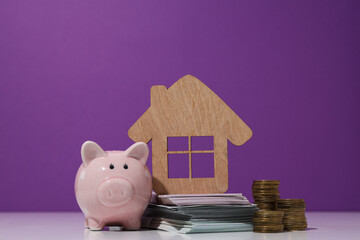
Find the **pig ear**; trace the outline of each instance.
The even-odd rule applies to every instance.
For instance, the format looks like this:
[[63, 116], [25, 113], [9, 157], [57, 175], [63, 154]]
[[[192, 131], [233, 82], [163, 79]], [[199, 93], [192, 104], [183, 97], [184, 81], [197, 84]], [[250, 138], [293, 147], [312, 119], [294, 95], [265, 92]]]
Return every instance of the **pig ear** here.
[[82, 145], [81, 150], [81, 155], [84, 166], [85, 168], [90, 162], [90, 161], [96, 158], [100, 157], [104, 157], [106, 154], [102, 148], [96, 143], [91, 141], [87, 141]]
[[143, 164], [145, 165], [149, 154], [149, 149], [146, 143], [142, 142], [137, 142], [131, 146], [125, 151], [125, 155], [129, 157], [134, 158], [138, 160]]

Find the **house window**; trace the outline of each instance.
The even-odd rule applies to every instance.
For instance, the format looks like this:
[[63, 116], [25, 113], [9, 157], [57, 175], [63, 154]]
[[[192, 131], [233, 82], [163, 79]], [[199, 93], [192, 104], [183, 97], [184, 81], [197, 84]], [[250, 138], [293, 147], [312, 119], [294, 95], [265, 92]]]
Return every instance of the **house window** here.
[[187, 136], [185, 137], [167, 137], [167, 148], [168, 170], [168, 178], [205, 178], [214, 177], [214, 143], [213, 136]]

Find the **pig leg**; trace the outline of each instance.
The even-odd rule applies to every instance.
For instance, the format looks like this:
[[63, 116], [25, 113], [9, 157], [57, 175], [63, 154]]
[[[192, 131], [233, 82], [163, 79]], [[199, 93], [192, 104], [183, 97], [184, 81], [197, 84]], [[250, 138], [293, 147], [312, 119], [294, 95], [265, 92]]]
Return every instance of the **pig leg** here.
[[89, 226], [90, 230], [97, 231], [102, 230], [105, 226], [104, 222], [102, 221], [97, 220], [93, 218], [88, 218], [87, 220], [88, 228]]
[[86, 216], [84, 224], [85, 228], [89, 228], [88, 219]]
[[137, 230], [141, 228], [141, 218], [139, 217], [133, 217], [131, 218], [130, 218], [123, 223], [123, 227], [128, 230]]

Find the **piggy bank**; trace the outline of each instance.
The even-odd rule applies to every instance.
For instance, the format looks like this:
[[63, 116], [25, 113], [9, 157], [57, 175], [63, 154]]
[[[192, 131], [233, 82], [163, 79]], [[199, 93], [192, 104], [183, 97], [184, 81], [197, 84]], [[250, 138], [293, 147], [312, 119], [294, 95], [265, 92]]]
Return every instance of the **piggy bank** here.
[[117, 226], [120, 225], [129, 230], [135, 230], [141, 228], [141, 217], [147, 207], [152, 194], [152, 182], [150, 173], [146, 165], [149, 152], [148, 146], [144, 143], [140, 142], [134, 144], [124, 151], [104, 151], [97, 143], [90, 141], [86, 141], [82, 146], [81, 150], [82, 164], [78, 170], [75, 181], [75, 195], [80, 208], [85, 216], [85, 226], [93, 230], [102, 230], [105, 225]]

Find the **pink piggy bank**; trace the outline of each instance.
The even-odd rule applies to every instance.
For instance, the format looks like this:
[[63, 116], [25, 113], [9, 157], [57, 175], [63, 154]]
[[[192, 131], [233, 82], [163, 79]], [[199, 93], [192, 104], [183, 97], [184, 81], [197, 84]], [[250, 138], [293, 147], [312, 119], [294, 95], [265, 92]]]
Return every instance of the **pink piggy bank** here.
[[90, 230], [102, 230], [105, 225], [122, 225], [125, 229], [134, 230], [141, 228], [141, 217], [145, 210], [150, 200], [152, 193], [152, 182], [149, 170], [145, 164], [147, 160], [149, 152], [148, 146], [144, 143], [140, 142], [134, 144], [124, 151], [104, 151], [96, 142], [87, 141], [82, 146], [81, 151], [81, 155], [83, 163], [78, 170], [75, 181], [75, 191], [76, 199], [81, 209], [85, 216], [85, 226], [90, 228]]

